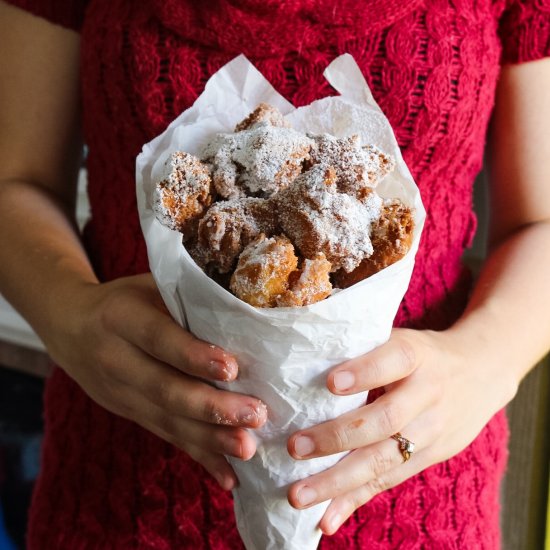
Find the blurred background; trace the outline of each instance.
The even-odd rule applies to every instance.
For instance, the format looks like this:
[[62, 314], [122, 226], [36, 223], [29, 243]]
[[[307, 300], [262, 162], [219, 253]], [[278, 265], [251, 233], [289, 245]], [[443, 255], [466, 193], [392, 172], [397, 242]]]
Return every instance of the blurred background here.
[[[33, 486], [39, 471], [40, 448], [42, 436], [42, 389], [50, 368], [43, 346], [30, 328], [0, 296], [0, 550], [25, 549], [24, 536], [28, 508]], [[550, 550], [549, 468], [550, 446], [550, 369], [548, 358], [524, 380], [517, 396], [508, 408], [511, 429], [510, 462], [502, 493], [503, 550]], [[485, 254], [486, 232], [486, 205], [487, 199], [485, 179], [483, 173], [476, 183], [475, 201], [479, 219], [479, 229], [472, 249], [468, 251], [466, 259], [475, 272], [479, 269]], [[88, 217], [85, 171], [82, 171], [79, 183], [78, 223], [82, 226]]]

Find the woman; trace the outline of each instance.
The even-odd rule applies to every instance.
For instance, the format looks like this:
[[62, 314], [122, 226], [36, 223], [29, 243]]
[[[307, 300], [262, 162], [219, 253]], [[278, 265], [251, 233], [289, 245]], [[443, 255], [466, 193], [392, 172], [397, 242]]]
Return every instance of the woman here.
[[[550, 53], [550, 2], [543, 0], [472, 2], [468, 0], [356, 1], [302, 0], [221, 0], [199, 3], [183, 0], [55, 2], [15, 0], [16, 8], [0, 2], [0, 234], [1, 290], [30, 322], [59, 366], [46, 386], [46, 433], [42, 469], [30, 513], [29, 548], [240, 548], [228, 491], [237, 481], [223, 454], [249, 459], [256, 449], [249, 431], [262, 425], [266, 418], [255, 398], [215, 390], [204, 381], [238, 376], [236, 359], [185, 332], [168, 317], [149, 274], [134, 199], [134, 160], [140, 149], [199, 95], [208, 76], [237, 54], [245, 53], [284, 96], [298, 106], [332, 93], [321, 74], [330, 60], [346, 50], [355, 57], [396, 133], [406, 161], [421, 190], [428, 216], [413, 277], [389, 342], [369, 354], [335, 368], [326, 379], [329, 390], [339, 395], [384, 386], [385, 394], [357, 411], [290, 437], [288, 450], [297, 461], [345, 450], [354, 451], [331, 470], [292, 485], [288, 500], [298, 508], [333, 499], [320, 525], [324, 533], [320, 548], [498, 548], [498, 487], [505, 466], [507, 430], [501, 409], [511, 400], [522, 377], [550, 346], [550, 297], [545, 286], [550, 278], [550, 136], [545, 132], [549, 115], [550, 62], [540, 59]], [[486, 131], [492, 115], [489, 154], [491, 169], [491, 252], [474, 291], [460, 258], [476, 230], [471, 205], [472, 180], [481, 167]], [[81, 134], [90, 148], [87, 161], [92, 218], [81, 242], [73, 227], [74, 181], [80, 162]], [[390, 437], [398, 432], [415, 445], [411, 455]], [[216, 425], [219, 417], [233, 418], [232, 426]]]

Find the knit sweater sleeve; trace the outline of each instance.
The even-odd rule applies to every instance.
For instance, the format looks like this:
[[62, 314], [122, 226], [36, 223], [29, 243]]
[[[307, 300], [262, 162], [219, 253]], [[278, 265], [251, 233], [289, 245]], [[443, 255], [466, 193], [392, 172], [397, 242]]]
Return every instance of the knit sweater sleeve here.
[[508, 7], [501, 18], [499, 32], [503, 47], [502, 58], [502, 63], [519, 63], [536, 60], [550, 55], [550, 0], [514, 0], [507, 3]]
[[81, 30], [88, 1], [87, 0], [6, 0], [8, 3], [13, 5], [58, 25], [77, 31]]

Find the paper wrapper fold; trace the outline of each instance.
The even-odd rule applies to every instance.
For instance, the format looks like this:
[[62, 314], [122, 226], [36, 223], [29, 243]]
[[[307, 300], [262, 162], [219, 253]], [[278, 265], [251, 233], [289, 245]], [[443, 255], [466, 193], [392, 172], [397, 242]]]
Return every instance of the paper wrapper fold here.
[[[341, 95], [316, 101], [308, 106], [296, 109], [281, 96], [244, 56], [237, 57], [213, 75], [195, 104], [176, 119], [163, 134], [144, 146], [137, 160], [137, 198], [142, 229], [146, 240], [150, 267], [167, 307], [175, 319], [199, 338], [217, 345], [236, 355], [240, 367], [238, 381], [222, 387], [260, 398], [268, 407], [268, 420], [265, 426], [253, 432], [258, 440], [258, 453], [248, 462], [230, 459], [240, 483], [234, 494], [236, 518], [240, 534], [248, 550], [316, 549], [321, 533], [317, 526], [329, 502], [301, 511], [294, 510], [285, 497], [290, 483], [334, 466], [342, 454], [297, 462], [287, 452], [286, 441], [293, 432], [329, 420], [365, 404], [366, 393], [343, 397], [332, 395], [326, 388], [326, 375], [330, 367], [367, 352], [388, 340], [396, 311], [409, 283], [425, 215], [418, 190], [404, 162], [390, 125], [376, 103], [357, 65], [350, 55], [343, 55], [334, 60], [325, 70], [325, 77]], [[152, 211], [152, 192], [168, 156], [178, 149], [197, 155], [216, 132], [229, 132], [261, 102], [268, 103], [282, 111], [295, 129], [317, 133], [327, 132], [340, 137], [359, 133], [364, 144], [374, 144], [397, 159], [396, 169], [379, 184], [377, 190], [382, 197], [397, 197], [415, 210], [415, 234], [411, 250], [403, 259], [379, 273], [314, 305], [300, 308], [256, 309], [241, 301], [219, 286], [198, 268], [182, 245], [181, 235], [161, 225]]]

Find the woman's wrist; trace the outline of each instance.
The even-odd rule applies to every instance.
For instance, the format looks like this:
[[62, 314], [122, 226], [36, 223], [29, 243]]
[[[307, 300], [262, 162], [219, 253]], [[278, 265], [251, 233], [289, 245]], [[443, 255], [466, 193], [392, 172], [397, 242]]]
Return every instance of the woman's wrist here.
[[506, 333], [499, 330], [499, 325], [491, 320], [491, 315], [486, 312], [466, 312], [462, 318], [453, 326], [444, 333], [450, 347], [454, 352], [454, 356], [460, 358], [456, 368], [470, 370], [472, 382], [492, 390], [487, 392], [488, 399], [494, 399], [493, 407], [496, 411], [506, 406], [515, 396], [521, 380], [520, 373], [524, 367], [517, 364], [507, 352]]
[[44, 343], [50, 355], [56, 360], [59, 355], [59, 351], [67, 341], [80, 334], [85, 330], [84, 325], [91, 315], [90, 306], [91, 301], [90, 294], [99, 283], [90, 281], [85, 278], [74, 276], [64, 276], [59, 282], [52, 285], [48, 298], [44, 302], [42, 314], [30, 317], [30, 324]]

